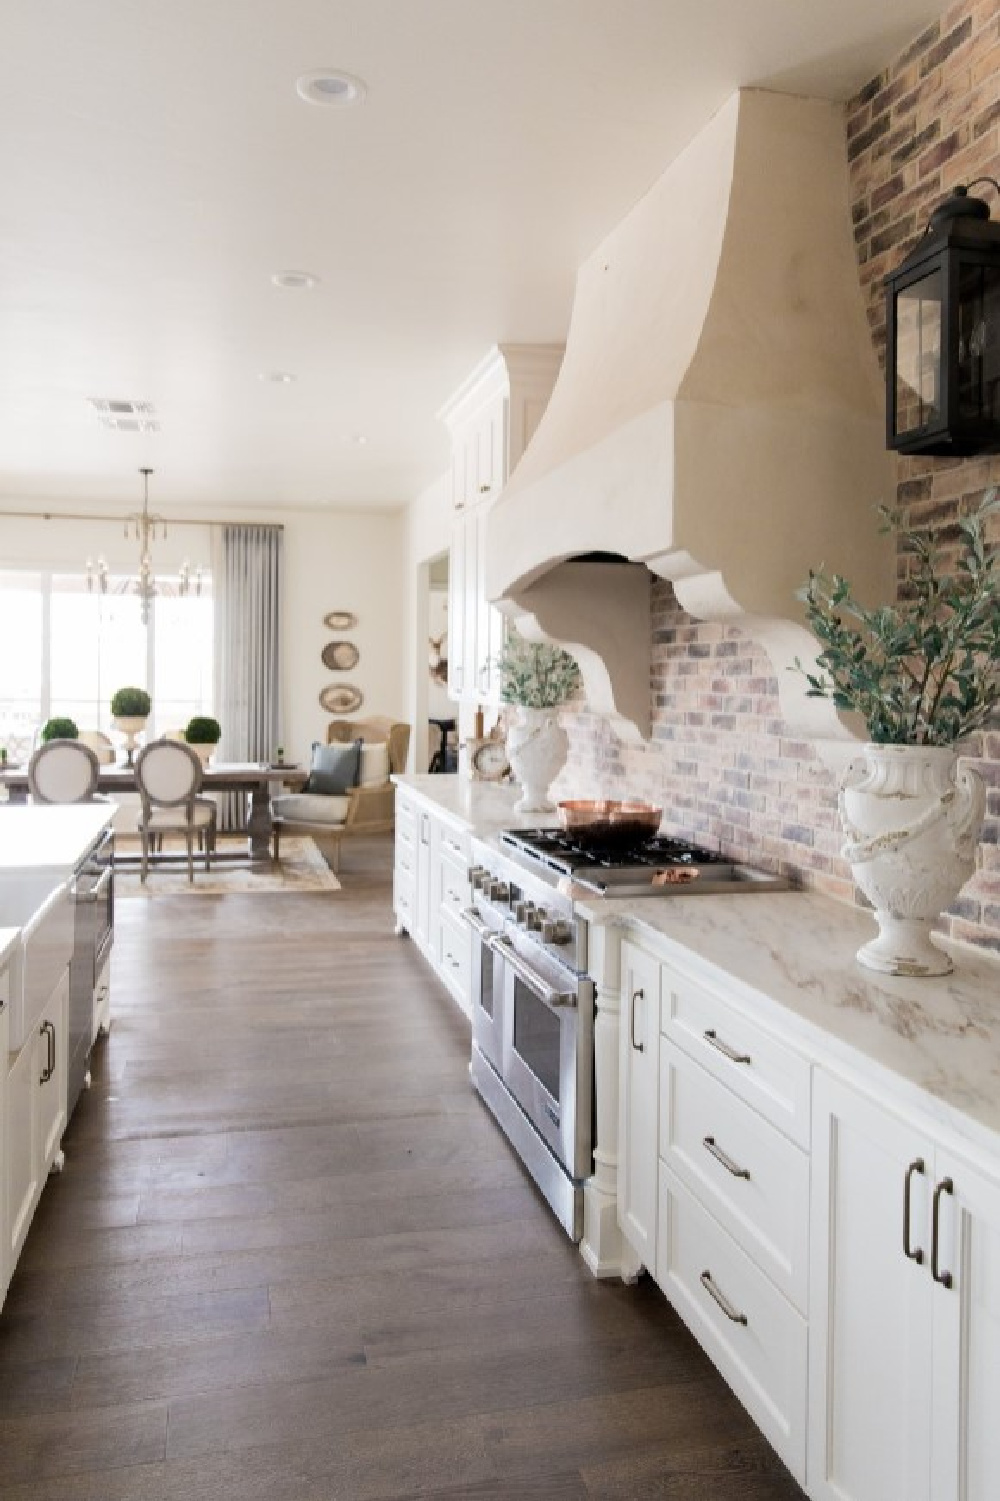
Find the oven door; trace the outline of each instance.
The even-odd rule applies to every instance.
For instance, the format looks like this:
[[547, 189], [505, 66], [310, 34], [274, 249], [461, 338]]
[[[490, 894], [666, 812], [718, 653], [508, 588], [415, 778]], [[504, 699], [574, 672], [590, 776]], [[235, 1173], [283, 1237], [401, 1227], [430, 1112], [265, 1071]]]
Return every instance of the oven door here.
[[471, 987], [472, 1031], [474, 1044], [499, 1075], [503, 1066], [503, 1044], [502, 997], [491, 939], [498, 935], [474, 907], [463, 910], [463, 919], [471, 931], [472, 941]]
[[496, 936], [491, 941], [502, 1003], [504, 1034], [503, 1078], [510, 1092], [571, 1178], [581, 1181], [592, 1174], [593, 1054], [594, 987], [592, 981], [527, 960], [506, 936]]

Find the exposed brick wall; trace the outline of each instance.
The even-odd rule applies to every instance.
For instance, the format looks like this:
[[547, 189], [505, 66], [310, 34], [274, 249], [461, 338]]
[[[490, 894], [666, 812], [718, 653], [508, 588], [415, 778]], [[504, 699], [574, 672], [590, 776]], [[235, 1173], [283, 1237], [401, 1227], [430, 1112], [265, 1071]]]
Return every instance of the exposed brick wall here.
[[[781, 719], [774, 671], [764, 653], [735, 628], [696, 623], [679, 608], [668, 585], [653, 581], [652, 741], [636, 747], [619, 741], [597, 715], [580, 714], [571, 722], [571, 759], [560, 782], [564, 795], [641, 795], [664, 803], [672, 830], [708, 840], [728, 853], [791, 874], [841, 899], [856, 899], [849, 871], [840, 858], [835, 781], [808, 743], [791, 739]], [[883, 276], [904, 257], [922, 232], [933, 206], [954, 186], [984, 174], [1000, 179], [1000, 6], [996, 0], [965, 0], [947, 11], [848, 103], [845, 136], [852, 186], [852, 210], [860, 277], [876, 351], [884, 357]], [[1000, 951], [1000, 726], [969, 746], [989, 786], [987, 816], [977, 873], [943, 923], [954, 936]], [[909, 459], [900, 461], [898, 499], [915, 524], [945, 524], [1000, 479], [1000, 456], [971, 460]]]

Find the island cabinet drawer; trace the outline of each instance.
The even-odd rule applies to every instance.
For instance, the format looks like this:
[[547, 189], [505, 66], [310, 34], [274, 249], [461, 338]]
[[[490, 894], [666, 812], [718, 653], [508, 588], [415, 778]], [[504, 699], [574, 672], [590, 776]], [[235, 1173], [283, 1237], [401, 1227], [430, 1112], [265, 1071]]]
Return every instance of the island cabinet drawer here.
[[439, 847], [442, 859], [449, 860], [458, 866], [467, 868], [470, 855], [470, 837], [468, 831], [458, 829], [441, 821], [439, 825]]
[[712, 991], [664, 965], [661, 986], [661, 1032], [801, 1147], [808, 1149], [810, 1138], [810, 1062], [760, 1027], [749, 1012], [729, 1005]]
[[454, 919], [447, 911], [442, 911], [440, 926], [440, 955], [439, 972], [466, 1012], [470, 1011], [471, 958], [471, 934], [467, 926], [459, 919]]
[[459, 864], [444, 856], [441, 862], [441, 909], [443, 915], [450, 915], [457, 920], [461, 920], [461, 913], [471, 904], [471, 891], [469, 883], [467, 866], [463, 863]]
[[683, 1182], [803, 1315], [807, 1309], [809, 1222], [809, 1156], [666, 1039], [660, 1048], [659, 1114], [659, 1156], [674, 1176]]
[[415, 849], [417, 840], [417, 815], [413, 804], [400, 798], [397, 790], [394, 815], [396, 848], [398, 854], [401, 846], [411, 849]]
[[659, 1173], [656, 1281], [801, 1485], [805, 1477], [807, 1349], [807, 1322], [661, 1161]]

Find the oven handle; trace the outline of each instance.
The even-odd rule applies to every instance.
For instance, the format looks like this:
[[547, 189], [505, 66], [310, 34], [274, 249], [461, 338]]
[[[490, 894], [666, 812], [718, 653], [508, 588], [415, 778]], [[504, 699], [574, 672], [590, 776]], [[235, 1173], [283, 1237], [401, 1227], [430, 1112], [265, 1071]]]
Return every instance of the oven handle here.
[[471, 907], [463, 909], [461, 915], [463, 919], [477, 937], [485, 944], [489, 944], [492, 934], [491, 929], [479, 916], [475, 909]]
[[93, 888], [84, 891], [76, 890], [76, 901], [83, 903], [96, 904], [104, 897], [113, 878], [113, 867], [109, 866], [103, 873]]
[[499, 954], [532, 993], [550, 1009], [554, 1011], [562, 1009], [575, 1009], [578, 1003], [576, 992], [560, 992], [547, 985], [518, 954], [510, 940], [503, 936], [495, 935], [489, 938], [490, 947]]

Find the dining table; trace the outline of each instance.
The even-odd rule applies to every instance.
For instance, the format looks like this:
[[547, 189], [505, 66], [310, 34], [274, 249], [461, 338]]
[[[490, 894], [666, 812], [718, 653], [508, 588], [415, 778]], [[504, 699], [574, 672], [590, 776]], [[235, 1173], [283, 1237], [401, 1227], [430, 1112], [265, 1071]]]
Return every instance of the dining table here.
[[[292, 764], [252, 762], [213, 762], [204, 766], [200, 791], [204, 793], [241, 792], [248, 795], [247, 854], [253, 865], [270, 861], [270, 842], [272, 830], [271, 805], [272, 787], [286, 787], [293, 791], [301, 790], [308, 778], [308, 771]], [[96, 791], [110, 795], [131, 793], [137, 791], [134, 767], [123, 763], [101, 765]], [[28, 769], [24, 766], [0, 770], [0, 787], [6, 787], [9, 801], [15, 803], [26, 801], [28, 793]]]

